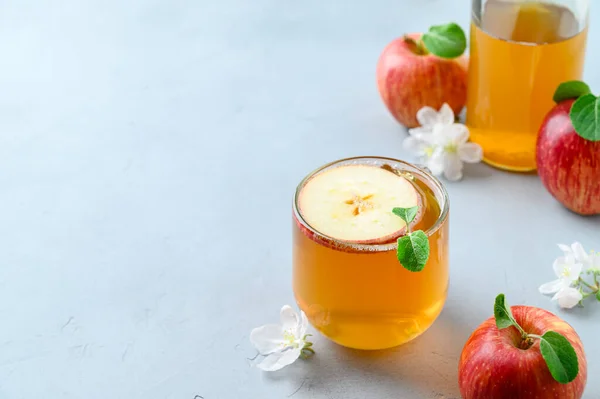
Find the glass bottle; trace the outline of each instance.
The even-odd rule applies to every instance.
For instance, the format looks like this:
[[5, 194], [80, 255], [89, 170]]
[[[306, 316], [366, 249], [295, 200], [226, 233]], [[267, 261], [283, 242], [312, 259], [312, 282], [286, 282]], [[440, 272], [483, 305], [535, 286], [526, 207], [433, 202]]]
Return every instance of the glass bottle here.
[[482, 146], [484, 153], [484, 161], [493, 166], [511, 171], [526, 172], [535, 170], [535, 148], [538, 131], [547, 113], [553, 106], [553, 95], [559, 84], [566, 81], [582, 79], [588, 26], [589, 0], [473, 0], [470, 40], [470, 59], [467, 110], [467, 124], [471, 131], [471, 139]]

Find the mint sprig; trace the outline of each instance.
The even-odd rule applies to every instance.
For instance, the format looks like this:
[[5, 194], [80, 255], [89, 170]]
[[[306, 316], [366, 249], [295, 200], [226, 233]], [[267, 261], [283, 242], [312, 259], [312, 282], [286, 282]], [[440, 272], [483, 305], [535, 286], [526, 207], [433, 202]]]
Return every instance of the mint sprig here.
[[455, 23], [447, 23], [449, 24], [432, 26], [427, 33], [424, 33], [421, 38], [422, 41], [429, 52], [439, 57], [451, 59], [461, 56], [464, 52], [467, 45], [467, 41], [465, 33], [461, 27]]
[[521, 333], [521, 349], [528, 349], [533, 345], [534, 339], [540, 339], [540, 352], [546, 363], [553, 378], [560, 383], [565, 384], [574, 380], [577, 376], [579, 371], [579, 367], [577, 355], [571, 343], [562, 335], [553, 331], [548, 331], [541, 336], [534, 334], [529, 334], [518, 324], [505, 300], [504, 294], [499, 294], [496, 298], [494, 306], [494, 313], [496, 325], [499, 330], [513, 326]]
[[418, 212], [418, 206], [407, 208], [395, 208], [391, 211], [406, 223], [407, 234], [399, 238], [397, 242], [397, 259], [404, 268], [412, 272], [419, 272], [423, 270], [429, 257], [430, 250], [428, 236], [421, 230], [410, 232], [410, 224], [415, 218]]

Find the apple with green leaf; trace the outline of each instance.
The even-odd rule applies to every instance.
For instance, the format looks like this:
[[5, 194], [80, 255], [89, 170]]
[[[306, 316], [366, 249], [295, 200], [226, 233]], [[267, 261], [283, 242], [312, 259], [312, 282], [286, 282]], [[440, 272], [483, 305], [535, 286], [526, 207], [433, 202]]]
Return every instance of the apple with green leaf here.
[[379, 92], [387, 108], [397, 121], [409, 128], [420, 126], [415, 114], [422, 108], [428, 106], [438, 110], [445, 102], [451, 107], [455, 115], [459, 115], [466, 103], [468, 71], [468, 59], [464, 54], [467, 42], [464, 31], [455, 22], [450, 24], [431, 27], [429, 31], [423, 34], [408, 34], [394, 40], [385, 47], [378, 61], [376, 74]]
[[543, 309], [526, 306], [517, 306], [509, 307], [502, 293], [495, 300], [494, 315], [480, 325], [472, 334], [464, 346], [459, 362], [459, 385], [463, 399], [578, 399], [582, 397], [587, 379], [587, 364], [582, 342], [573, 328], [558, 317]]
[[547, 115], [539, 131], [537, 142], [536, 157], [538, 173], [546, 189], [561, 203], [567, 208], [581, 215], [589, 215], [600, 214], [600, 98], [590, 93], [590, 89], [584, 82], [571, 81], [560, 84], [554, 96], [554, 100], [557, 104]]

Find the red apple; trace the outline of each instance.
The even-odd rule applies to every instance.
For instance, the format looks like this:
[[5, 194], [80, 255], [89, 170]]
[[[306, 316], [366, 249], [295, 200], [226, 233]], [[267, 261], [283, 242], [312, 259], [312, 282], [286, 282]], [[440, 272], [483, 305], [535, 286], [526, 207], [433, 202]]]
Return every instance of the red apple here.
[[600, 214], [600, 142], [588, 141], [577, 134], [570, 119], [569, 113], [575, 100], [571, 99], [558, 103], [545, 118], [538, 135], [536, 156], [538, 173], [544, 185], [551, 194], [566, 207], [574, 212], [583, 215]]
[[409, 128], [420, 126], [415, 116], [418, 110], [425, 106], [429, 106], [437, 110], [446, 102], [451, 107], [456, 115], [460, 113], [465, 106], [467, 93], [467, 82], [468, 60], [464, 55], [454, 59], [444, 59], [429, 53], [415, 44], [420, 40], [421, 34], [411, 34], [393, 41], [382, 52], [377, 65], [377, 79], [379, 92], [386, 106], [397, 121]]
[[512, 306], [511, 310], [516, 321], [528, 334], [542, 335], [548, 331], [554, 331], [564, 336], [572, 345], [576, 352], [579, 364], [579, 371], [576, 378], [571, 383], [561, 384], [553, 378], [541, 354], [538, 339], [529, 348], [523, 349], [519, 331], [513, 326], [500, 330], [496, 326], [494, 317], [489, 318], [474, 331], [463, 348], [459, 363], [459, 383], [461, 393], [464, 399], [578, 399], [582, 397], [587, 379], [587, 364], [582, 343], [578, 335], [571, 326], [550, 312], [539, 308], [524, 306]]

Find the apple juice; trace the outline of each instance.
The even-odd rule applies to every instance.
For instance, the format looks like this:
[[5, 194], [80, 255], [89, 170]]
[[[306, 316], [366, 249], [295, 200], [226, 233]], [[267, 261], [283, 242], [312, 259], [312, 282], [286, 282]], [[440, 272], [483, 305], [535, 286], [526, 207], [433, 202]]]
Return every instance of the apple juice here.
[[[446, 191], [438, 180], [426, 172], [404, 162], [383, 158], [353, 158], [326, 165], [305, 178], [297, 188], [293, 208], [293, 288], [297, 302], [315, 328], [335, 342], [344, 346], [360, 349], [381, 349], [396, 346], [412, 340], [430, 327], [441, 311], [446, 299], [448, 284], [448, 203]], [[407, 207], [419, 205], [419, 213], [411, 225], [411, 231], [423, 230], [429, 238], [430, 256], [423, 270], [419, 272], [408, 271], [399, 262], [396, 254], [398, 238], [406, 233], [406, 224], [391, 212], [394, 207]]]
[[531, 171], [536, 169], [535, 156], [536, 138], [543, 119], [553, 105], [553, 93], [561, 82], [582, 79], [587, 33], [587, 2], [574, 2], [586, 9], [578, 19], [574, 11], [560, 5], [534, 1], [487, 0], [487, 2], [475, 1], [473, 18], [471, 26], [470, 57], [467, 110], [467, 124], [471, 132], [471, 139], [482, 146], [484, 153], [484, 161], [499, 168], [515, 171]]

